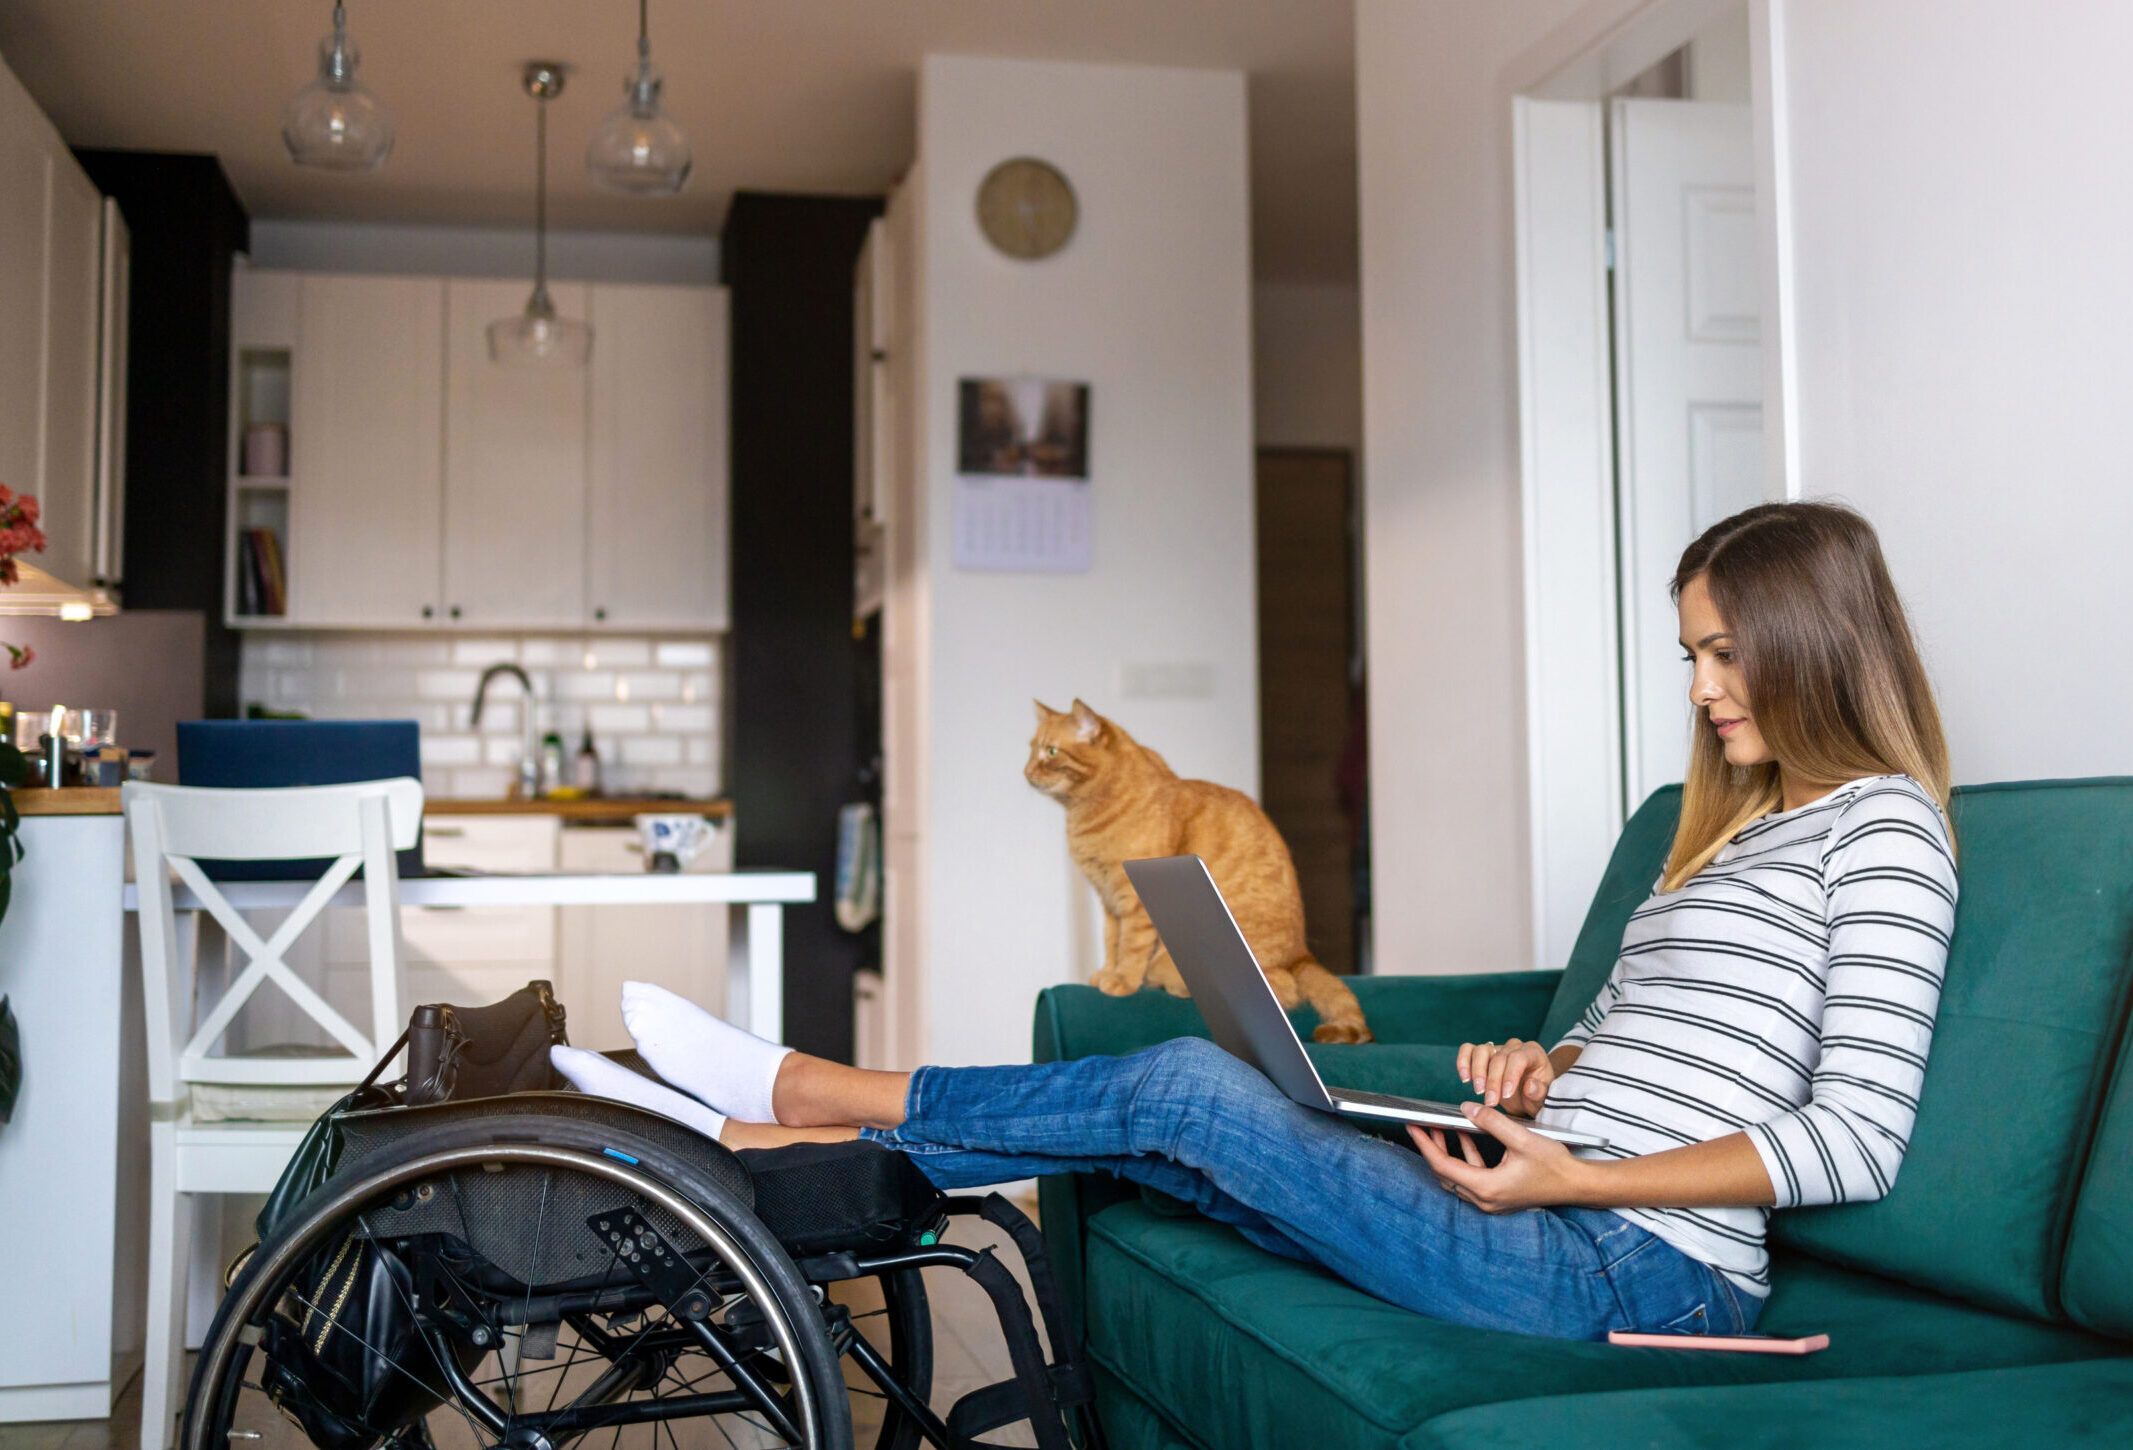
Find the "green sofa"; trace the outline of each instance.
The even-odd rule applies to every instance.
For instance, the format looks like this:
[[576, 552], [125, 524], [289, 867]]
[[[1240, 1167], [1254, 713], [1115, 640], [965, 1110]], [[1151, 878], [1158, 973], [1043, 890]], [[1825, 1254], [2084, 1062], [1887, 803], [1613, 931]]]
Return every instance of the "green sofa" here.
[[[1828, 1332], [1830, 1348], [1806, 1357], [1712, 1354], [1558, 1341], [1451, 1326], [1387, 1305], [1321, 1272], [1255, 1250], [1229, 1229], [1103, 1175], [1050, 1178], [1040, 1184], [1043, 1226], [1097, 1379], [1099, 1407], [1114, 1450], [1166, 1447], [1477, 1447], [1710, 1445], [2123, 1445], [2133, 1440], [2133, 1047], [2126, 1024], [2133, 987], [2133, 778], [1977, 786], [1958, 791], [1952, 808], [1963, 889], [1932, 1056], [1909, 1156], [1891, 1193], [1880, 1202], [1784, 1212], [1772, 1224], [1774, 1289], [1759, 1328], [1786, 1336]], [[1678, 811], [1678, 788], [1657, 792], [1626, 825], [1565, 971], [1457, 977], [1374, 977], [1353, 982], [1379, 1043], [1312, 1048], [1323, 1075], [1345, 1086], [1456, 1098], [1455, 1044], [1518, 1035], [1552, 1042], [1590, 1002], [1610, 968], [1628, 916], [1657, 878]], [[1193, 1004], [1152, 992], [1117, 1000], [1080, 986], [1048, 989], [1036, 1006], [1036, 1060], [1123, 1053], [1205, 1028]]]

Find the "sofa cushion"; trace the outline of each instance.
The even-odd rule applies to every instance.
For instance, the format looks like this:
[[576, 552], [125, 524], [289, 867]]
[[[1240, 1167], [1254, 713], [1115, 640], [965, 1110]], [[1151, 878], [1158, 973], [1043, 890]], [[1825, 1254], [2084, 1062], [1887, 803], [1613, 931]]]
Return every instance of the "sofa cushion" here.
[[1773, 1237], [1836, 1262], [1867, 1268], [1993, 1307], [2040, 1316], [2056, 1313], [2060, 1244], [2115, 1040], [2133, 935], [2133, 779], [1986, 785], [1957, 791], [1952, 811], [1960, 868], [1960, 902], [1921, 1105], [1906, 1159], [1891, 1192], [1879, 1202], [1795, 1211], [1777, 1216]]
[[2133, 1339], [2133, 1025], [2121, 1029], [2122, 1043], [2113, 1084], [2089, 1152], [2072, 1219], [2061, 1281], [2061, 1298], [2067, 1314], [2078, 1323], [2107, 1334]]
[[2004, 1318], [1898, 1285], [1822, 1264], [1782, 1265], [1769, 1317], [1781, 1331], [1808, 1328], [1832, 1333], [1833, 1350], [1805, 1359], [1638, 1350], [1477, 1330], [1432, 1320], [1371, 1298], [1329, 1274], [1257, 1251], [1229, 1229], [1198, 1218], [1165, 1217], [1129, 1200], [1095, 1215], [1087, 1245], [1088, 1343], [1094, 1361], [1204, 1445], [1385, 1446], [1447, 1410], [1524, 1396], [1626, 1388], [1909, 1373], [1960, 1365], [2007, 1365], [2109, 1354], [2115, 1346], [2070, 1328]]
[[1938, 1450], [2029, 1450], [2042, 1445], [2057, 1450], [2115, 1450], [2133, 1440], [2133, 1358], [1911, 1377], [1573, 1395], [1476, 1407], [1441, 1416], [1403, 1442], [1415, 1450], [1525, 1450], [1544, 1445], [1576, 1445], [1581, 1450], [1648, 1450], [1651, 1446], [1706, 1447], [1710, 1450], [1791, 1450], [1804, 1444], [1840, 1446], [1931, 1446]]
[[1597, 994], [1615, 965], [1630, 916], [1649, 898], [1661, 874], [1672, 843], [1680, 811], [1681, 786], [1669, 784], [1652, 793], [1626, 823], [1612, 853], [1543, 1022], [1539, 1040], [1550, 1048], [1573, 1026]]

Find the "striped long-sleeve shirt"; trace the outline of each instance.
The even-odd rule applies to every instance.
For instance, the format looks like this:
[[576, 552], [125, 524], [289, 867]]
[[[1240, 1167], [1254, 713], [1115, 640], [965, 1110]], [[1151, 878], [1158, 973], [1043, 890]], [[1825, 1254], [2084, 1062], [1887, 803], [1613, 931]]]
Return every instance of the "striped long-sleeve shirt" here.
[[[1872, 1200], [1888, 1192], [1907, 1149], [1934, 1024], [1957, 895], [1956, 871], [1945, 823], [1929, 794], [1910, 777], [1898, 775], [1857, 779], [1814, 803], [1754, 821], [1677, 892], [1653, 895], [1630, 919], [1616, 965], [1591, 1007], [1559, 1044], [1581, 1047], [1580, 1059], [1552, 1087], [1539, 1122], [1604, 1135], [1612, 1146], [1592, 1156], [1630, 1157], [1744, 1132], [1765, 1164], [1780, 1207]], [[1623, 1215], [1757, 1295], [1768, 1293], [1767, 1211], [1759, 1208], [1619, 1209]]]

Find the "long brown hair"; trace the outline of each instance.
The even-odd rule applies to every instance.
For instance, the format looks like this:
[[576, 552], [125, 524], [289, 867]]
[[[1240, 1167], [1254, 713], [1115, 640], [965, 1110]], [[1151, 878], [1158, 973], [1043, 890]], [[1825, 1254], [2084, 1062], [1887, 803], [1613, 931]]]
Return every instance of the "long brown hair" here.
[[1742, 827], [1778, 808], [1783, 795], [1778, 761], [1799, 780], [1828, 785], [1879, 774], [1908, 774], [1931, 794], [1946, 815], [1951, 772], [1939, 712], [1874, 530], [1860, 514], [1830, 503], [1798, 502], [1753, 506], [1709, 528], [1683, 553], [1670, 587], [1675, 600], [1692, 580], [1704, 578], [1714, 606], [1734, 637], [1754, 718], [1776, 761], [1743, 768], [1726, 762], [1723, 743], [1702, 711], [1695, 722], [1680, 819], [1660, 889], [1673, 892], [1708, 864]]

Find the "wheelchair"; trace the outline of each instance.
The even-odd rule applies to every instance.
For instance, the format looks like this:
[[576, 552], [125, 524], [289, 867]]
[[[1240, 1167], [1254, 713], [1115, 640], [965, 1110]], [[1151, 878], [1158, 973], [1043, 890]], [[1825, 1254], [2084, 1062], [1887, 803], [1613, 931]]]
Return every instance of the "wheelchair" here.
[[[286, 1418], [322, 1450], [561, 1450], [567, 1446], [799, 1446], [840, 1450], [855, 1443], [849, 1393], [879, 1397], [878, 1450], [976, 1450], [990, 1433], [1026, 1420], [1041, 1450], [1091, 1450], [1098, 1444], [1087, 1373], [1076, 1357], [1040, 1236], [1005, 1198], [943, 1197], [901, 1153], [867, 1141], [735, 1153], [668, 1118], [618, 1102], [552, 1089], [545, 1044], [562, 1037], [562, 1011], [536, 982], [547, 1030], [527, 1033], [525, 1010], [419, 1008], [409, 1037], [441, 1020], [457, 1032], [458, 1072], [424, 1065], [418, 1039], [402, 1083], [359, 1088], [312, 1131], [326, 1151], [308, 1182], [286, 1185], [262, 1216], [262, 1241], [236, 1266], [199, 1356], [179, 1429], [179, 1450], [237, 1450]], [[930, 1407], [933, 1349], [923, 1268], [956, 1268], [983, 1288], [1000, 1322], [1014, 1376], [963, 1396], [944, 1418]], [[947, 1241], [954, 1220], [977, 1217], [1004, 1230], [1022, 1258], [1051, 1349], [1048, 1359], [1020, 1283], [996, 1254]], [[505, 1021], [506, 1065], [478, 1062], [483, 1014]], [[538, 1090], [492, 1092], [512, 1076]], [[642, 1072], [634, 1053], [610, 1054]]]

